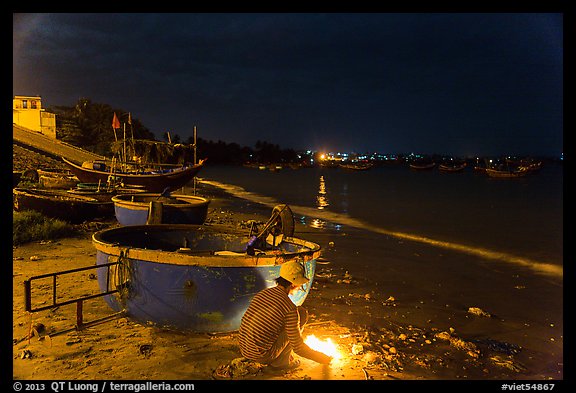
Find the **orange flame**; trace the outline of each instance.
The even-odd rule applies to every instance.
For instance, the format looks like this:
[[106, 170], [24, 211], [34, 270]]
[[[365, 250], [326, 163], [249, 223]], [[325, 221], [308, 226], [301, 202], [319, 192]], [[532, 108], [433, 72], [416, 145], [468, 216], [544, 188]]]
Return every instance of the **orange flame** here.
[[321, 340], [314, 335], [308, 335], [304, 341], [309, 347], [315, 350], [323, 353], [329, 356], [333, 357], [333, 359], [340, 359], [342, 356], [337, 344], [335, 344], [330, 338], [324, 339], [326, 340]]

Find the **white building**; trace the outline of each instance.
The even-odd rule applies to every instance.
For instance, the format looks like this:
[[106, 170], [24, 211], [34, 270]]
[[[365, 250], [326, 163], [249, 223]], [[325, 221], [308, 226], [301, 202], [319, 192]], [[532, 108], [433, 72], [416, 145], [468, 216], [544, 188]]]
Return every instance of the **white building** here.
[[51, 137], [56, 138], [56, 115], [53, 113], [47, 112], [42, 108], [41, 101], [41, 97], [37, 96], [14, 96], [13, 101], [13, 122], [14, 124], [43, 134]]

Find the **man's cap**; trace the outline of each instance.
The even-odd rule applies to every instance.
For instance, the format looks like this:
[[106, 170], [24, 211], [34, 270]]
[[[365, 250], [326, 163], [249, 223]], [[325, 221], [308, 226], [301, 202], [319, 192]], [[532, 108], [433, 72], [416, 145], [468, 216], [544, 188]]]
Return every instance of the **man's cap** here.
[[309, 279], [305, 275], [305, 271], [304, 266], [300, 263], [296, 261], [290, 261], [282, 264], [280, 270], [280, 277], [281, 277], [289, 281], [293, 284], [299, 286], [308, 283]]

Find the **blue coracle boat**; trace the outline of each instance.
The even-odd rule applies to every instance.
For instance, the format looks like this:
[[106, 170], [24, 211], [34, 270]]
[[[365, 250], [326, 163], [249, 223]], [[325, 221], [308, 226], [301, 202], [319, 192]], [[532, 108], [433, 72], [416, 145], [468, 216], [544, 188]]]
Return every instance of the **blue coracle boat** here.
[[122, 226], [97, 232], [93, 236], [93, 243], [97, 251], [96, 261], [97, 265], [113, 264], [97, 269], [100, 291], [119, 290], [103, 297], [114, 311], [124, 311], [128, 317], [141, 323], [196, 332], [230, 332], [239, 329], [241, 319], [253, 296], [262, 289], [275, 285], [282, 263], [295, 260], [303, 264], [310, 280], [292, 299], [296, 305], [301, 305], [306, 298], [312, 285], [316, 267], [316, 260], [320, 255], [321, 249], [318, 244], [297, 238], [285, 236], [274, 246], [267, 244], [268, 249], [260, 249], [247, 253], [247, 244], [251, 239], [248, 234], [215, 226], [162, 224], [153, 225]]
[[127, 194], [118, 194], [111, 199], [114, 204], [114, 210], [117, 221], [124, 226], [133, 225], [156, 224], [203, 224], [206, 219], [208, 211], [209, 199], [197, 196], [173, 194], [149, 193], [131, 193]]

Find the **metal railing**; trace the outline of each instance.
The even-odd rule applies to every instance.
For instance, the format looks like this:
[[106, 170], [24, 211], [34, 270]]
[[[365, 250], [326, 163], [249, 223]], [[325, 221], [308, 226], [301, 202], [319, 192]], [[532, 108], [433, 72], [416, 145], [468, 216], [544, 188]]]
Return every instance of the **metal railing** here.
[[[76, 303], [76, 324], [74, 328], [50, 334], [52, 336], [74, 330], [79, 330], [84, 328], [104, 321], [116, 316], [123, 314], [123, 311], [118, 312], [96, 320], [85, 322], [83, 314], [83, 306], [85, 301], [120, 292], [116, 289], [110, 290], [110, 267], [119, 264], [119, 262], [112, 262], [99, 265], [90, 266], [57, 272], [49, 273], [31, 277], [24, 281], [24, 295], [25, 311], [33, 313]], [[62, 301], [58, 301], [57, 278], [60, 276], [99, 268], [107, 268], [106, 278], [107, 277], [106, 291], [97, 294], [87, 295], [81, 297]], [[38, 307], [33, 307], [32, 294], [32, 282], [39, 279], [52, 278], [52, 299], [51, 304]]]

